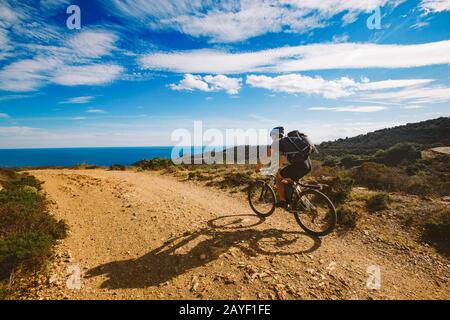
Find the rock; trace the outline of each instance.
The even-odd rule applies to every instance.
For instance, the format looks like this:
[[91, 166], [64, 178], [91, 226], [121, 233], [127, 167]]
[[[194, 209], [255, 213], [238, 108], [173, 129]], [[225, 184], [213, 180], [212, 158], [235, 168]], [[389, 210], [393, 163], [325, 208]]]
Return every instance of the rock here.
[[191, 281], [191, 288], [190, 290], [194, 292], [198, 291], [199, 281], [197, 276], [194, 276]]
[[206, 254], [201, 254], [200, 256], [200, 260], [206, 260], [207, 258]]
[[337, 262], [333, 261], [326, 267], [326, 269], [328, 272], [332, 272], [335, 268], [336, 267], [336, 263]]

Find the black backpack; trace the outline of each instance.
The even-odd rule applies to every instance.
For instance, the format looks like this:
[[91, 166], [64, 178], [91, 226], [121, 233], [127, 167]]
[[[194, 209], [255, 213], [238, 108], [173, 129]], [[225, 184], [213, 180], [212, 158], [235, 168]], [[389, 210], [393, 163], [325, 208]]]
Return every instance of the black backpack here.
[[286, 137], [282, 138], [280, 141], [280, 150], [283, 150], [283, 153], [286, 154], [288, 161], [293, 164], [305, 161], [312, 153], [317, 152], [317, 150], [314, 145], [305, 134], [301, 133], [297, 130], [288, 133]]

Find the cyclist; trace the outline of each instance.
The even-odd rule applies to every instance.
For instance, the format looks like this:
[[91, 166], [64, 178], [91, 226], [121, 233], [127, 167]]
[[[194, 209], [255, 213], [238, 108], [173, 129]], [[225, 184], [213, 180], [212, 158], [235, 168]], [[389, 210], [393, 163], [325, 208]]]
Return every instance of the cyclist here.
[[[289, 189], [292, 183], [299, 180], [311, 171], [312, 165], [309, 155], [318, 151], [307, 136], [297, 131], [293, 131], [284, 136], [284, 127], [277, 127], [271, 130], [270, 135], [272, 139], [272, 143], [268, 153], [271, 158], [271, 169], [277, 168], [275, 179], [277, 188], [277, 207], [288, 208], [290, 199], [286, 200], [286, 185]], [[257, 164], [256, 172], [261, 172], [261, 165]]]

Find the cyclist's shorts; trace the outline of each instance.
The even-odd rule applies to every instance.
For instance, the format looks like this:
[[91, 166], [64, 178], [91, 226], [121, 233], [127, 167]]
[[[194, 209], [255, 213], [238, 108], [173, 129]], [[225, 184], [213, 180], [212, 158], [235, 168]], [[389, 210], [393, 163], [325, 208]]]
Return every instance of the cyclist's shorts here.
[[283, 178], [290, 178], [295, 181], [297, 181], [310, 172], [312, 167], [310, 159], [308, 158], [307, 160], [294, 164], [290, 164], [286, 166], [280, 170], [280, 173]]

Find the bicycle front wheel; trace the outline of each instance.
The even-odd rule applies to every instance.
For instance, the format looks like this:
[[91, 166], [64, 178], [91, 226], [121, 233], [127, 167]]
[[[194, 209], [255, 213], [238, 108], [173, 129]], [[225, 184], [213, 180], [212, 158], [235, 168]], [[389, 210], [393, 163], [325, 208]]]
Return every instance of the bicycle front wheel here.
[[255, 213], [260, 217], [264, 218], [269, 216], [273, 213], [275, 209], [276, 197], [275, 193], [273, 189], [266, 181], [258, 180], [251, 185], [248, 191], [248, 198], [250, 206]]
[[294, 214], [297, 222], [306, 232], [314, 236], [325, 236], [332, 232], [336, 228], [337, 217], [336, 210], [330, 199], [322, 193], [316, 190], [307, 190], [295, 194], [294, 209]]

